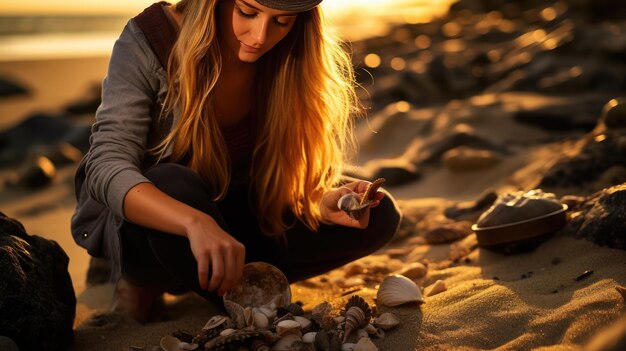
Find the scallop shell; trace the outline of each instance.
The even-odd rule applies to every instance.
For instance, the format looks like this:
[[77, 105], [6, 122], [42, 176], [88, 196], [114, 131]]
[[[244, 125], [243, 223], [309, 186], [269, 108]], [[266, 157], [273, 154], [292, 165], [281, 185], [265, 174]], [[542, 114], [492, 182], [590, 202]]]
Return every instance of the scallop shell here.
[[441, 280], [437, 280], [436, 282], [426, 288], [425, 287], [424, 294], [427, 298], [428, 297], [432, 296], [447, 290], [447, 287], [445, 281]]
[[226, 310], [232, 320], [237, 328], [243, 328], [247, 326], [246, 316], [245, 309], [239, 304], [233, 301], [228, 300], [224, 299], [223, 302]]
[[398, 318], [393, 313], [387, 312], [388, 313], [383, 313], [375, 319], [374, 324], [384, 330], [389, 330], [393, 328], [399, 324], [400, 322]]
[[382, 304], [391, 307], [407, 303], [414, 302], [424, 303], [424, 300], [420, 288], [411, 280], [401, 275], [391, 275], [386, 277], [380, 285], [377, 295], [377, 300]]
[[367, 320], [368, 320], [368, 322], [372, 315], [372, 311], [368, 303], [361, 297], [357, 295], [353, 295], [353, 296], [349, 298], [349, 299], [344, 307], [346, 311], [352, 307], [359, 307], [364, 313]]
[[229, 290], [223, 297], [224, 302], [229, 301], [235, 302], [241, 306], [251, 307], [260, 307], [266, 305], [269, 307], [273, 304], [275, 305], [274, 309], [278, 307], [284, 307], [290, 303], [291, 299], [291, 294], [289, 282], [282, 272], [277, 268], [267, 263], [261, 262], [254, 262], [244, 265], [242, 276], [238, 284]]
[[209, 320], [201, 330], [199, 334], [193, 338], [192, 342], [200, 345], [204, 345], [208, 341], [218, 336], [223, 329], [231, 328], [235, 326], [235, 324], [231, 318], [225, 316], [219, 315], [215, 315], [209, 319]]

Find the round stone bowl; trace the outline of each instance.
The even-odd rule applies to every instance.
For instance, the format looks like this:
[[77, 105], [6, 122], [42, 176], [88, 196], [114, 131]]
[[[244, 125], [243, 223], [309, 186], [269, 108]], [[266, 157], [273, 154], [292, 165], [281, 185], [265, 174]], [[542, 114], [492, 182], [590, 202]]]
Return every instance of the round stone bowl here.
[[567, 220], [566, 215], [567, 205], [562, 205], [561, 209], [539, 216], [515, 222], [494, 226], [481, 227], [476, 224], [472, 225], [472, 230], [476, 233], [479, 246], [498, 252], [505, 253], [514, 253], [532, 250], [549, 238], [566, 224]]
[[229, 290], [223, 297], [224, 300], [228, 300], [236, 303], [244, 307], [259, 307], [268, 304], [274, 300], [277, 295], [282, 295], [282, 305], [288, 305], [291, 300], [291, 294], [289, 282], [285, 275], [276, 267], [270, 264], [263, 262], [252, 262], [244, 265], [242, 276], [238, 284]]

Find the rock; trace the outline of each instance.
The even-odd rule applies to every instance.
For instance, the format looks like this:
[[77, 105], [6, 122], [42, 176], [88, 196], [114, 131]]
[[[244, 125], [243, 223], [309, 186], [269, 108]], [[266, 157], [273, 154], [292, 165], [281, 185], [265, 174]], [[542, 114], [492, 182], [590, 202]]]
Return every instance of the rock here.
[[19, 222], [0, 213], [0, 316], [0, 334], [10, 337], [23, 350], [65, 350], [69, 348], [73, 335], [73, 322], [75, 314], [76, 300], [70, 276], [67, 270], [69, 258], [56, 242], [27, 234]]
[[471, 224], [468, 222], [462, 221], [464, 222], [458, 222], [452, 223], [442, 224], [433, 228], [428, 229], [423, 235], [425, 241], [429, 244], [435, 245], [454, 242], [455, 241], [463, 238], [472, 233]]
[[[597, 191], [605, 187], [618, 184], [626, 180], [617, 179], [619, 183], [608, 184], [604, 183], [613, 179], [620, 174], [619, 170], [616, 166], [626, 167], [626, 153], [619, 151], [623, 136], [617, 131], [607, 130], [604, 134], [591, 134], [587, 135], [577, 143], [545, 172], [537, 187], [542, 188], [559, 187], [563, 188], [589, 186], [601, 180], [598, 184], [593, 187], [592, 191]], [[605, 174], [608, 170], [610, 174]]]
[[489, 150], [506, 152], [505, 148], [497, 145], [479, 135], [470, 127], [466, 125], [457, 125], [453, 130], [445, 133], [439, 133], [434, 135], [425, 141], [418, 151], [414, 161], [418, 166], [424, 164], [432, 164], [440, 160], [443, 154], [449, 150], [456, 148], [460, 146], [465, 146]]
[[617, 98], [611, 100], [604, 106], [602, 114], [601, 121], [608, 129], [615, 129], [626, 128], [626, 98]]
[[47, 157], [41, 156], [28, 163], [19, 173], [15, 185], [31, 189], [41, 188], [51, 183], [56, 174], [56, 168], [52, 162]]
[[601, 246], [606, 246], [617, 249], [626, 250], [626, 237], [624, 234], [626, 231], [626, 182], [619, 185], [604, 189], [588, 197], [584, 203], [580, 206], [580, 210], [571, 214], [571, 219], [563, 230], [565, 234], [577, 238], [583, 238], [591, 241]]
[[539, 127], [545, 130], [552, 131], [558, 131], [579, 130], [590, 131], [596, 126], [601, 108], [601, 102], [590, 99], [583, 99], [577, 103], [573, 101], [566, 105], [551, 105], [535, 109], [519, 110], [513, 114], [514, 121]]
[[370, 179], [373, 180], [380, 178], [386, 179], [386, 185], [390, 186], [401, 185], [421, 179], [421, 174], [415, 165], [400, 158], [401, 159], [380, 159], [369, 161], [365, 166], [371, 175]]
[[69, 104], [65, 108], [65, 112], [69, 114], [95, 114], [95, 113], [101, 102], [101, 84], [94, 84], [91, 88], [89, 93], [82, 99]]
[[491, 206], [498, 197], [497, 193], [490, 189], [483, 192], [476, 201], [465, 202], [463, 203], [458, 203], [445, 209], [443, 214], [447, 217], [458, 221], [462, 220], [466, 220], [471, 222], [475, 222], [481, 214]]
[[414, 262], [404, 267], [399, 273], [401, 275], [413, 280], [418, 279], [424, 277], [427, 273], [427, 267], [423, 264], [419, 262]]
[[446, 151], [442, 156], [442, 161], [445, 167], [454, 172], [474, 171], [489, 168], [498, 163], [500, 159], [494, 152], [487, 150], [482, 150], [462, 146]]
[[9, 96], [22, 95], [30, 95], [29, 90], [20, 84], [13, 80], [5, 77], [0, 77], [0, 98]]

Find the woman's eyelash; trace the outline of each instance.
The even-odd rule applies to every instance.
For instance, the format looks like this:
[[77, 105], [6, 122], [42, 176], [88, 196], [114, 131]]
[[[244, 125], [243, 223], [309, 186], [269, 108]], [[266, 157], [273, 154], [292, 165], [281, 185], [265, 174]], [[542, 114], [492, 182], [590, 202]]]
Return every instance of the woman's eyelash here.
[[[245, 18], [253, 18], [257, 15], [255, 14], [251, 14], [244, 12], [241, 8], [237, 7], [237, 10], [238, 14]], [[284, 27], [288, 26], [289, 24], [290, 23], [286, 23], [280, 22], [276, 19], [273, 21], [278, 25]]]

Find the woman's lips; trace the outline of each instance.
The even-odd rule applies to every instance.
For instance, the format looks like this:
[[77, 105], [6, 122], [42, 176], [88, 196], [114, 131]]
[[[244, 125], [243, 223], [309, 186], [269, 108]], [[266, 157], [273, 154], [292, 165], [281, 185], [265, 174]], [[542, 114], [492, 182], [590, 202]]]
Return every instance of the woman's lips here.
[[240, 42], [242, 46], [242, 48], [245, 52], [254, 53], [258, 53], [260, 50], [260, 48], [255, 48], [251, 46], [244, 44], [246, 43]]

